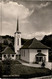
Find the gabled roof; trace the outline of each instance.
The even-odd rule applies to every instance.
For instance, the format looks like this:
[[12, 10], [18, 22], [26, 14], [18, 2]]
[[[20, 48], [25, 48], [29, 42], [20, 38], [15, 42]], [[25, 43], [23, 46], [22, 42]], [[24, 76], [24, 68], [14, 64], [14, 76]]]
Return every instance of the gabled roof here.
[[49, 49], [49, 47], [48, 47], [37, 40], [37, 39], [34, 38], [30, 40], [25, 43], [21, 48], [22, 49]]
[[3, 54], [15, 54], [15, 53], [11, 48], [7, 46], [4, 50], [5, 51], [0, 52]]
[[38, 53], [38, 54], [35, 55], [37, 56], [46, 56], [46, 55], [42, 53]]

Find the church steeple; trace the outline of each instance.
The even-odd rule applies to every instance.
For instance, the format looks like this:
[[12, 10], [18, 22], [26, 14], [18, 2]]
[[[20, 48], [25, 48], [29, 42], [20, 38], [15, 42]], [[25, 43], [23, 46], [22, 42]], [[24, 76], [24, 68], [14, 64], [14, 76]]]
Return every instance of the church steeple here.
[[17, 27], [16, 32], [19, 32], [19, 22], [17, 18]]
[[21, 32], [19, 30], [19, 20], [17, 18], [17, 26], [16, 24], [17, 28], [16, 26], [15, 38], [14, 44], [15, 52], [18, 56], [19, 52], [18, 52], [21, 47]]

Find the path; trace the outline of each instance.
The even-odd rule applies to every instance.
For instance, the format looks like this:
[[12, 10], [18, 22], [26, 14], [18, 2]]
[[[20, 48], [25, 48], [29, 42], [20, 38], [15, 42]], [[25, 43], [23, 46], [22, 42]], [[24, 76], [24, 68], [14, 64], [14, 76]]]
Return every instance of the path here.
[[[29, 63], [23, 62], [25, 61], [17, 60], [23, 65], [34, 67], [41, 67], [41, 65], [39, 64], [35, 64]], [[52, 63], [50, 62], [46, 62], [45, 64], [45, 68], [49, 68], [51, 71]]]
[[20, 60], [17, 60], [23, 65], [34, 67], [40, 67], [42, 66], [38, 64], [26, 63]]

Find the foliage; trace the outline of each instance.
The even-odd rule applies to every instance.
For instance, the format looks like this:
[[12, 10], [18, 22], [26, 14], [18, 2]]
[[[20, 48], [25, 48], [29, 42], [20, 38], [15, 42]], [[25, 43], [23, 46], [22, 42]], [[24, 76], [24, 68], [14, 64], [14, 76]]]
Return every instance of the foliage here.
[[11, 60], [7, 59], [8, 60], [3, 61], [2, 71], [3, 75], [10, 75], [11, 71]]
[[49, 52], [49, 61], [51, 61], [52, 63], [52, 35], [47, 35], [49, 36], [45, 35], [43, 39], [42, 38], [41, 42], [49, 47], [50, 47]]
[[43, 39], [41, 41], [42, 43], [52, 48], [52, 35], [48, 35], [48, 36], [45, 35]]
[[0, 79], [2, 76], [2, 62], [0, 60]]
[[26, 41], [30, 40], [28, 39], [21, 38], [21, 42], [22, 46]]
[[14, 52], [14, 47], [12, 43], [11, 44], [10, 42], [9, 46]]
[[8, 42], [5, 38], [4, 43], [4, 45], [8, 45]]

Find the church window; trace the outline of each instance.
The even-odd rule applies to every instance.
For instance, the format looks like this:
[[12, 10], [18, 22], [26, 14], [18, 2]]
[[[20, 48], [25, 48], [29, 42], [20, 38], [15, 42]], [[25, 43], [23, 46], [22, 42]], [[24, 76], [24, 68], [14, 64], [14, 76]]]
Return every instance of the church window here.
[[14, 57], [14, 55], [11, 56]]
[[19, 39], [17, 39], [17, 45], [19, 45]]

